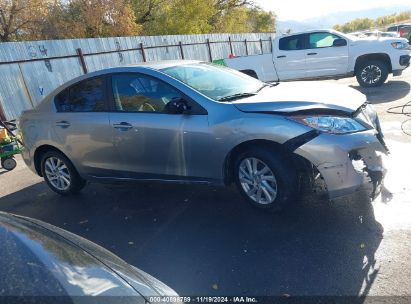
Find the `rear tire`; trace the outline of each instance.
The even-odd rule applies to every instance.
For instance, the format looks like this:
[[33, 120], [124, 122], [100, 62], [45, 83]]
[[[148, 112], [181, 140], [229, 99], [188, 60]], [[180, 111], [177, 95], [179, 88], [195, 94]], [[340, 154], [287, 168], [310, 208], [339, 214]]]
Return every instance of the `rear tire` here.
[[271, 149], [262, 147], [254, 147], [238, 155], [235, 162], [233, 175], [238, 189], [248, 202], [257, 208], [269, 209], [275, 212], [281, 211], [284, 207], [289, 205], [296, 196], [298, 187], [296, 170], [288, 159], [279, 153], [277, 153]]
[[72, 164], [70, 160], [61, 153], [56, 151], [49, 151], [44, 154], [42, 158], [41, 165], [41, 171], [45, 181], [52, 190], [57, 193], [61, 195], [69, 195], [77, 193], [86, 185], [86, 181], [80, 177], [78, 173]]
[[360, 86], [365, 87], [378, 87], [382, 85], [387, 79], [389, 71], [386, 63], [382, 61], [376, 60], [368, 60], [363, 63], [357, 68], [356, 75], [357, 80]]

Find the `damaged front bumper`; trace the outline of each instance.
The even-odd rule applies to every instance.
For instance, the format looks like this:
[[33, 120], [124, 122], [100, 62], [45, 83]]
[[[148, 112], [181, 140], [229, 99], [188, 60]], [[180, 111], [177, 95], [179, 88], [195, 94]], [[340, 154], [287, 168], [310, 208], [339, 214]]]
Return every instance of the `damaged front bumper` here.
[[374, 196], [377, 188], [382, 182], [386, 171], [383, 165], [382, 154], [387, 154], [388, 151], [382, 139], [382, 134], [374, 128], [366, 131], [342, 135], [338, 135], [323, 133], [301, 146], [297, 148], [294, 152], [311, 162], [319, 171], [326, 185], [330, 199], [332, 199], [350, 194], [360, 190], [371, 190], [370, 196]]

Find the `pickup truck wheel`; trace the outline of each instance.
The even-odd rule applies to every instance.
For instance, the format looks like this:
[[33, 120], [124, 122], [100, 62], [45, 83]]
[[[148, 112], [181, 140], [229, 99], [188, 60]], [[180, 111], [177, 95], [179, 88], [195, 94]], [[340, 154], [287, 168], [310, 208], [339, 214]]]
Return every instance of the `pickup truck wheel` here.
[[363, 87], [377, 87], [382, 85], [386, 80], [388, 76], [388, 69], [386, 64], [382, 61], [375, 60], [371, 60], [363, 63], [359, 66], [356, 73], [356, 77], [359, 84]]
[[60, 153], [56, 151], [50, 151], [44, 154], [41, 162], [41, 166], [42, 174], [46, 182], [51, 189], [55, 192], [61, 195], [67, 195], [74, 194], [78, 192], [85, 186], [86, 182], [81, 178], [76, 170], [70, 160]]
[[289, 204], [296, 193], [297, 185], [296, 171], [286, 158], [270, 149], [262, 147], [255, 147], [240, 154], [236, 159], [234, 169], [234, 175], [237, 187], [246, 200], [256, 207], [260, 208], [269, 209], [275, 212], [281, 211], [285, 206]]

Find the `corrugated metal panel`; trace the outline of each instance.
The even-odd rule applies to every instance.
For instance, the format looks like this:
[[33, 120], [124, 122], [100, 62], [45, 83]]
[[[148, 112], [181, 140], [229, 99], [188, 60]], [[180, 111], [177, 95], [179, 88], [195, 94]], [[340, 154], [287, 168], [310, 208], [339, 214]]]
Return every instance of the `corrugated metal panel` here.
[[12, 64], [8, 65], [0, 65], [0, 73], [1, 77], [0, 86], [0, 101], [5, 115], [7, 119], [11, 119], [16, 118], [18, 114], [20, 114], [22, 110], [29, 109], [33, 106], [30, 101], [30, 97], [26, 88], [23, 77], [18, 64]]
[[[179, 45], [181, 41], [185, 59], [191, 59], [209, 61], [210, 57], [208, 46], [206, 42], [209, 38], [212, 60], [227, 58], [231, 52], [229, 41], [231, 37], [233, 53], [238, 56], [246, 56], [245, 38], [248, 42], [247, 47], [249, 55], [262, 53], [260, 39], [265, 40], [262, 44], [264, 53], [271, 52], [270, 40], [275, 36], [270, 33], [254, 33], [250, 34], [220, 34], [148, 36], [58, 40], [0, 43], [0, 63], [9, 63], [0, 65], [0, 105], [7, 119], [17, 118], [23, 110], [28, 109], [36, 105], [48, 94], [60, 85], [84, 73], [76, 49], [81, 48], [89, 72], [115, 66], [133, 64], [144, 61], [140, 47], [141, 42], [145, 49], [146, 61], [178, 59], [182, 58], [181, 49]], [[102, 52], [110, 52], [112, 53], [88, 55]], [[53, 59], [55, 57], [69, 57], [65, 58]], [[167, 46], [153, 48], [155, 46]]]

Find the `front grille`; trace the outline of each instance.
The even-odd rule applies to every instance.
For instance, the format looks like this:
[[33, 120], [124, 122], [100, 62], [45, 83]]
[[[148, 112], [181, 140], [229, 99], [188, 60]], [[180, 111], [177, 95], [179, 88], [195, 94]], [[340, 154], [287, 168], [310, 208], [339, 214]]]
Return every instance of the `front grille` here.
[[401, 66], [408, 66], [410, 63], [410, 56], [408, 55], [403, 55], [401, 56], [400, 57], [400, 62], [399, 62]]

